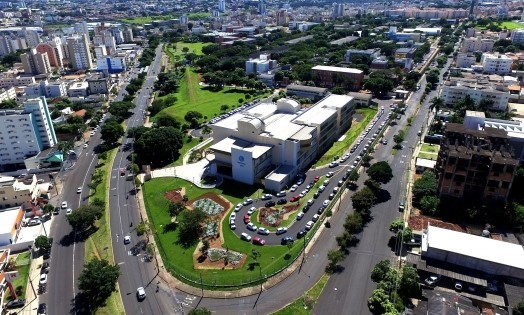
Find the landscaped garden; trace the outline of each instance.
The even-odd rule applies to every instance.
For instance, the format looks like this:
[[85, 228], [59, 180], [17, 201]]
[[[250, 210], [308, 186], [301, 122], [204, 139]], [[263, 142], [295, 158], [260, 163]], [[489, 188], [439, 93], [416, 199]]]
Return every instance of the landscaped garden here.
[[[282, 246], [258, 246], [240, 239], [226, 224], [233, 205], [239, 203], [245, 199], [256, 195], [257, 189], [243, 184], [227, 181], [219, 188], [211, 189], [201, 189], [184, 180], [175, 178], [156, 178], [145, 183], [143, 187], [144, 198], [152, 230], [156, 239], [158, 248], [167, 269], [179, 278], [194, 285], [200, 285], [200, 274], [204, 286], [208, 288], [228, 288], [232, 289], [248, 285], [256, 284], [260, 278], [260, 274], [265, 277], [277, 272], [291, 263], [293, 258], [297, 256], [303, 247], [302, 242], [296, 242], [292, 247]], [[224, 223], [219, 224], [222, 228], [217, 235], [206, 237], [201, 241], [188, 246], [181, 241], [179, 224], [184, 221], [185, 217], [195, 205], [203, 205], [210, 215], [203, 221], [210, 222], [220, 217], [224, 218]], [[184, 210], [174, 220], [168, 210], [170, 202], [182, 200], [184, 194], [190, 208]], [[201, 247], [206, 239], [209, 242], [205, 257], [201, 257]], [[220, 208], [225, 208], [224, 202], [228, 202], [230, 211], [220, 212]], [[176, 197], [178, 191], [180, 197]]]

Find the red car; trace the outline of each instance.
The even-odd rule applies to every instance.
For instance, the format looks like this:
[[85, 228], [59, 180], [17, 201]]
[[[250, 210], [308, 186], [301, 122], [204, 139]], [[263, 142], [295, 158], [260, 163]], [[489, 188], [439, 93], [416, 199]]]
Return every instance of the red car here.
[[314, 178], [314, 182], [319, 182], [317, 181], [321, 178], [319, 176], [315, 176]]
[[247, 224], [251, 222], [250, 220], [250, 216], [246, 214], [245, 216], [244, 214], [243, 220], [245, 224]]
[[261, 246], [265, 244], [265, 240], [264, 240], [259, 237], [253, 237], [252, 242], [253, 244], [257, 245], [261, 245]]
[[296, 195], [292, 197], [289, 201], [290, 202], [294, 202], [299, 200], [300, 198], [300, 196], [298, 195]]
[[120, 174], [121, 176], [125, 176], [125, 169], [121, 168], [120, 170]]

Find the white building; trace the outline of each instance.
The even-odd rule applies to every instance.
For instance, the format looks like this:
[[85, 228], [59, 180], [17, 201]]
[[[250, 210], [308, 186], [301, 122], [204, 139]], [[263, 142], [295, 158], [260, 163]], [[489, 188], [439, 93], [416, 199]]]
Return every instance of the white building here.
[[225, 12], [226, 4], [225, 5], [225, 0], [218, 0], [218, 11], [223, 12]]
[[277, 62], [278, 61], [269, 59], [269, 55], [263, 54], [261, 54], [259, 58], [247, 60], [245, 63], [245, 70], [247, 75], [254, 73], [258, 74], [259, 73], [263, 73], [268, 72], [268, 71], [277, 67]]
[[23, 210], [31, 207], [31, 202], [39, 196], [40, 192], [37, 176], [33, 174], [21, 179], [16, 179], [10, 176], [0, 176], [0, 194], [2, 197], [0, 200], [0, 209], [11, 208], [11, 207], [22, 206]]
[[22, 32], [24, 33], [24, 37], [28, 47], [30, 48], [34, 48], [41, 42], [40, 37], [37, 31], [33, 30], [28, 30], [26, 29]]
[[484, 53], [482, 56], [481, 61], [483, 72], [493, 74], [493, 73], [498, 74], [507, 74], [511, 72], [513, 60], [509, 57], [505, 55], [497, 55]]
[[48, 82], [47, 80], [43, 80], [38, 83], [31, 84], [24, 87], [24, 91], [27, 96], [44, 96], [50, 98], [58, 97], [67, 96], [67, 87], [64, 81]]
[[353, 57], [360, 56], [365, 56], [369, 58], [372, 61], [380, 56], [380, 51], [379, 47], [374, 49], [368, 49], [364, 50], [354, 49], [350, 49], [346, 51], [345, 58], [346, 62], [349, 63]]
[[4, 110], [0, 111], [0, 165], [13, 164], [22, 164], [27, 157], [37, 155], [40, 151], [53, 146], [58, 142], [54, 130], [53, 125], [45, 97], [40, 98], [30, 99], [24, 102], [24, 111], [10, 110]]
[[479, 36], [480, 37], [475, 37], [465, 38], [462, 43], [460, 51], [464, 53], [471, 52], [489, 52], [493, 51], [493, 47], [495, 42], [495, 40], [490, 38], [484, 38], [484, 39]]
[[81, 35], [77, 35], [67, 38], [67, 48], [69, 52], [69, 58], [74, 70], [86, 69], [88, 70], [93, 68], [93, 63], [91, 53], [89, 48], [89, 44], [88, 37], [84, 34]]
[[262, 103], [234, 114], [211, 125], [214, 137], [214, 144], [211, 148], [215, 155], [214, 163], [217, 174], [251, 185], [262, 182], [268, 190], [279, 191], [291, 182], [298, 172], [306, 169], [318, 156], [324, 152], [350, 127], [355, 106], [352, 97], [345, 95], [330, 95], [308, 109], [302, 109], [296, 101], [289, 99], [281, 99], [274, 103]]
[[68, 96], [71, 97], [84, 97], [88, 96], [88, 82], [83, 81], [81, 82], [75, 82], [69, 86], [68, 91]]
[[107, 52], [106, 47], [105, 45], [98, 45], [94, 47], [95, 57], [95, 58], [99, 59], [103, 57], [107, 56]]
[[507, 87], [499, 85], [485, 84], [474, 82], [466, 82], [457, 80], [457, 81], [446, 82], [442, 88], [440, 97], [443, 99], [445, 105], [452, 107], [456, 102], [463, 99], [468, 95], [471, 97], [477, 106], [482, 99], [489, 99], [493, 101], [493, 105], [490, 110], [499, 111], [506, 111], [510, 95], [509, 90]]
[[511, 33], [510, 38], [513, 43], [524, 43], [524, 29], [515, 29], [511, 31]]
[[89, 30], [87, 22], [83, 21], [81, 22], [75, 23], [74, 27], [74, 31], [79, 34], [83, 34], [89, 37]]
[[17, 95], [16, 96], [16, 91], [14, 87], [13, 87], [5, 89], [6, 88], [0, 88], [0, 103], [9, 100], [15, 100]]
[[6, 88], [22, 86], [26, 85], [33, 84], [36, 82], [34, 77], [32, 76], [23, 76], [25, 77], [17, 76], [8, 76], [0, 78], [0, 88]]
[[125, 54], [120, 54], [116, 56], [108, 56], [100, 58], [97, 58], [96, 64], [97, 68], [97, 71], [107, 71], [110, 73], [117, 73], [122, 72], [127, 70], [127, 58]]
[[474, 54], [468, 53], [459, 53], [458, 55], [457, 53], [456, 66], [456, 67], [461, 68], [469, 68], [476, 63], [476, 57]]

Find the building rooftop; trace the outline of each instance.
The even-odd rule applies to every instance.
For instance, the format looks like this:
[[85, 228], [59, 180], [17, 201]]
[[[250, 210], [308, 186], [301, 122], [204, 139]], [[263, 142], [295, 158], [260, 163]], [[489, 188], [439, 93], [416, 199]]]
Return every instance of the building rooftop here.
[[14, 207], [0, 210], [0, 222], [2, 222], [2, 224], [0, 224], [0, 235], [9, 234], [11, 234], [14, 224], [18, 217], [20, 207], [18, 206], [19, 207]]
[[524, 249], [521, 245], [513, 244], [484, 237], [470, 234], [453, 231], [440, 228], [434, 226], [428, 225], [426, 243], [421, 245], [423, 249], [434, 248], [475, 258], [521, 269], [524, 271]]
[[232, 149], [236, 148], [246, 151], [252, 152], [252, 156], [255, 160], [268, 151], [271, 150], [272, 146], [261, 145], [239, 139], [236, 139], [231, 137], [227, 137], [221, 141], [211, 146], [211, 150], [223, 152], [231, 153]]
[[291, 89], [304, 91], [316, 93], [324, 93], [328, 91], [328, 89], [326, 88], [317, 87], [311, 86], [299, 85], [295, 84], [291, 84], [287, 86], [288, 91], [290, 89]]
[[361, 74], [364, 72], [360, 70], [359, 69], [351, 68], [338, 67], [330, 66], [317, 65], [312, 68], [312, 70], [330, 71], [333, 72], [346, 73]]

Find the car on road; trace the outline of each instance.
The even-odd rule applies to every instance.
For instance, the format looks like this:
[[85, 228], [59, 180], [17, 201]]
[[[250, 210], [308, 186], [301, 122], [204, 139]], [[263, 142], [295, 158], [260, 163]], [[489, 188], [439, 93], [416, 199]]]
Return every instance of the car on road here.
[[241, 203], [240, 203], [236, 205], [234, 209], [235, 212], [241, 211], [239, 210], [242, 208], [243, 204]]
[[303, 237], [307, 234], [307, 231], [303, 230], [302, 230], [298, 232], [297, 235], [297, 239], [299, 239]]
[[388, 140], [386, 139], [385, 138], [382, 142], [383, 145], [387, 145], [388, 144]]
[[46, 284], [48, 279], [47, 274], [43, 273], [45, 274], [42, 274], [40, 275], [39, 284]]
[[247, 212], [248, 215], [252, 215], [256, 210], [257, 208], [255, 207], [251, 207]]
[[95, 131], [91, 131], [90, 134], [90, 136], [94, 136], [95, 135]]
[[143, 287], [139, 287], [136, 292], [137, 298], [138, 300], [142, 300], [146, 298], [146, 293], [144, 288]]
[[124, 236], [124, 244], [129, 244], [131, 241], [131, 239], [129, 235], [125, 235], [127, 236]]
[[282, 245], [286, 245], [290, 243], [293, 243], [294, 241], [293, 237], [288, 236], [283, 238], [282, 237], [281, 244]]
[[309, 205], [305, 205], [302, 210], [302, 212], [306, 213], [308, 211], [310, 207]]
[[82, 193], [82, 187], [78, 187], [77, 189], [77, 193], [79, 194]]
[[298, 185], [295, 184], [291, 186], [290, 190], [291, 192], [295, 192], [298, 188]]
[[83, 148], [88, 148], [89, 144], [87, 143], [86, 142], [83, 146]]
[[246, 199], [243, 203], [244, 207], [245, 206], [249, 205], [253, 203], [253, 199], [249, 198], [250, 199]]
[[319, 176], [315, 176], [314, 179], [315, 184], [317, 182], [319, 182], [317, 181], [321, 178]]
[[277, 193], [276, 196], [277, 197], [285, 197], [287, 193], [285, 191], [281, 191]]
[[282, 198], [278, 200], [277, 203], [279, 205], [286, 204], [287, 202], [288, 201], [284, 198]]
[[44, 262], [41, 266], [41, 274], [46, 273], [48, 273], [50, 266], [48, 262]]
[[257, 231], [258, 229], [258, 227], [251, 222], [247, 224], [246, 227], [249, 230], [253, 231]]
[[266, 228], [260, 227], [257, 232], [259, 233], [257, 234], [264, 235], [269, 235], [270, 233], [270, 231]]
[[72, 213], [72, 209], [70, 208], [69, 207], [66, 211], [66, 215], [68, 215]]
[[[326, 175], [327, 178], [330, 178], [336, 173], [332, 172], [328, 172]], [[324, 181], [324, 185], [326, 185], [325, 182], [328, 181], [329, 183], [329, 180], [325, 180], [327, 181]]]
[[285, 227], [279, 227], [281, 228], [277, 228], [276, 233], [275, 231], [276, 235], [280, 235], [285, 233], [287, 232], [287, 228]]
[[245, 233], [241, 233], [241, 239], [248, 242], [251, 242], [252, 237], [248, 234], [244, 232]]
[[66, 209], [68, 205], [67, 201], [63, 201], [61, 204], [61, 208], [64, 209]]
[[38, 315], [46, 315], [47, 313], [47, 307], [46, 303], [40, 303], [38, 307], [37, 314]]
[[250, 215], [246, 214], [245, 216], [244, 214], [243, 220], [245, 224], [247, 224], [251, 222], [250, 219]]
[[274, 197], [270, 194], [264, 194], [261, 198], [261, 200], [269, 200], [273, 198]]
[[329, 168], [333, 168], [338, 166], [340, 164], [337, 162], [332, 162], [329, 164]]
[[343, 185], [344, 181], [343, 180], [339, 180], [337, 183], [337, 186], [340, 187]]
[[334, 199], [335, 194], [333, 193], [331, 193], [328, 197], [329, 201], [330, 200]]
[[26, 224], [27, 227], [36, 226], [36, 225], [40, 225], [42, 222], [39, 220], [31, 219], [33, 220], [29, 220]]
[[122, 168], [120, 170], [120, 176], [125, 176], [125, 170], [126, 169]]
[[432, 286], [436, 284], [437, 282], [441, 280], [441, 276], [439, 275], [431, 275], [431, 276], [425, 279], [424, 281], [428, 286]]
[[296, 218], [297, 221], [299, 221], [303, 218], [304, 214], [303, 212], [299, 212]]
[[25, 305], [26, 300], [24, 299], [15, 299], [6, 303], [5, 307], [8, 309], [18, 308]]
[[455, 290], [460, 291], [462, 291], [463, 288], [462, 283], [457, 281], [457, 282], [454, 283], [454, 286]]
[[402, 212], [404, 211], [405, 206], [403, 201], [400, 201], [399, 204], [399, 211]]
[[269, 201], [265, 203], [265, 207], [267, 208], [272, 207], [276, 205], [275, 201]]
[[259, 237], [253, 237], [252, 242], [253, 244], [257, 245], [261, 245], [261, 246], [265, 244], [266, 243], [265, 240], [264, 240]]

